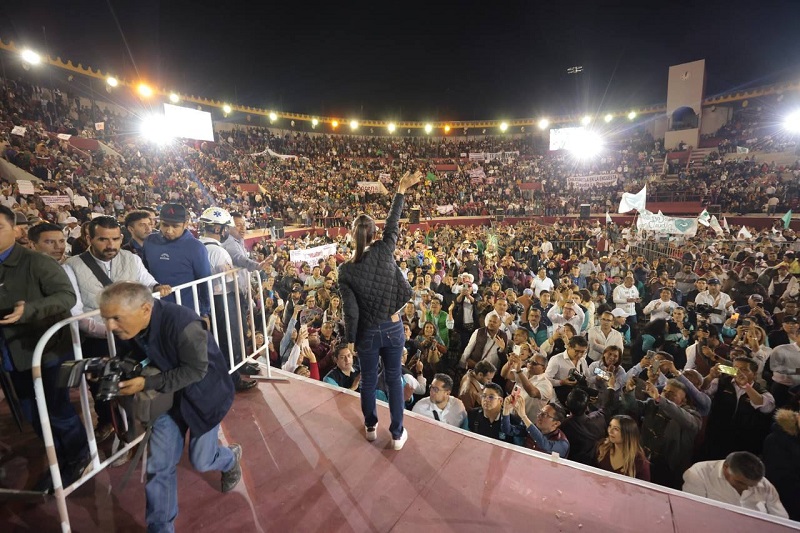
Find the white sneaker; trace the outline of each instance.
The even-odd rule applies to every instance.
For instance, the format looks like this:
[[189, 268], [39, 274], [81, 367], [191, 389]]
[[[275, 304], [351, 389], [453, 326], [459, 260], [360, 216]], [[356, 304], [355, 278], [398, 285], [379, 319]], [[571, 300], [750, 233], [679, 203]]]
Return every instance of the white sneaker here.
[[408, 433], [406, 429], [404, 428], [403, 432], [400, 438], [398, 439], [394, 439], [393, 442], [393, 446], [395, 451], [398, 451], [402, 449], [408, 438]]
[[377, 423], [372, 427], [365, 426], [366, 438], [367, 441], [372, 442], [376, 440], [377, 436]]

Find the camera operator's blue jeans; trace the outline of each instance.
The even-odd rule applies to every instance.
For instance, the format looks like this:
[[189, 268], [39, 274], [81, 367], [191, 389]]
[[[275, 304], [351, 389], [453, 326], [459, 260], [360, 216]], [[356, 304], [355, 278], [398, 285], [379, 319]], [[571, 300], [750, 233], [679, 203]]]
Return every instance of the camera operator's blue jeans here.
[[391, 418], [390, 431], [394, 439], [399, 439], [403, 432], [404, 397], [401, 364], [402, 353], [405, 342], [405, 335], [402, 321], [393, 322], [389, 320], [363, 332], [356, 341], [355, 346], [361, 369], [361, 404], [366, 426], [371, 427], [377, 424], [376, 392], [378, 364], [379, 357], [383, 360], [385, 384], [387, 388]]
[[[155, 420], [149, 443], [149, 454], [147, 462], [146, 503], [146, 515], [147, 529], [149, 533], [173, 532], [175, 519], [178, 513], [177, 466], [183, 452], [185, 435], [187, 430], [184, 423], [176, 421], [167, 413]], [[229, 448], [220, 446], [218, 439], [218, 425], [201, 436], [190, 435], [189, 454], [192, 465], [199, 472], [218, 470], [224, 472], [231, 469], [235, 464], [235, 457]]]

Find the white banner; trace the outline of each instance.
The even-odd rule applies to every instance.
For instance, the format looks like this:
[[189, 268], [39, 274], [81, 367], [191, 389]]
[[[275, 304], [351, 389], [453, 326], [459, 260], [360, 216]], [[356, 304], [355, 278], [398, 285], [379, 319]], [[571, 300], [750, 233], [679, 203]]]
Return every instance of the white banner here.
[[103, 131], [104, 129], [104, 122], [98, 122], [96, 123], [95, 124], [95, 130], [98, 131]]
[[478, 168], [476, 169], [470, 169], [468, 170], [468, 174], [470, 178], [484, 178], [487, 176], [482, 168]]
[[290, 250], [290, 261], [294, 264], [299, 265], [305, 262], [312, 266], [312, 267], [318, 265], [319, 260], [324, 259], [336, 253], [337, 248], [337, 244], [329, 244], [321, 246], [307, 249], [295, 250]]
[[503, 153], [501, 152], [498, 152], [494, 153], [485, 153], [485, 157], [487, 161], [498, 160], [502, 158]]
[[620, 176], [619, 174], [594, 174], [596, 175], [576, 176], [567, 177], [567, 186], [578, 189], [585, 189], [595, 187], [603, 187], [616, 185]]
[[644, 209], [644, 211], [639, 212], [637, 219], [637, 229], [642, 230], [652, 231], [659, 234], [673, 234], [682, 235], [688, 237], [693, 237], [697, 234], [698, 224], [696, 218], [680, 218], [663, 215], [660, 210], [657, 215]]
[[29, 180], [17, 180], [16, 182], [18, 187], [19, 193], [25, 195], [31, 195], [35, 194], [33, 183]]
[[357, 183], [359, 188], [369, 193], [376, 194], [387, 194], [388, 192], [384, 185], [380, 182], [358, 181]]
[[12, 135], [23, 136], [26, 134], [26, 128], [22, 126], [14, 126], [14, 127], [11, 132]]
[[380, 182], [385, 183], [391, 183], [391, 174], [386, 172], [382, 172], [381, 174], [380, 172], [378, 178]]
[[737, 146], [737, 154], [744, 154], [749, 153], [749, 148], [745, 147]]
[[61, 140], [69, 141], [72, 135], [68, 134], [60, 133], [61, 134], [57, 134], [57, 138]]
[[482, 152], [475, 153], [471, 152], [469, 154], [469, 160], [472, 161], [484, 161], [485, 159], [485, 154]]
[[438, 214], [443, 215], [452, 213], [456, 210], [454, 208], [455, 206], [451, 204], [449, 205], [440, 205], [436, 207]]
[[71, 205], [70, 197], [67, 195], [52, 195], [48, 196], [39, 196], [45, 205], [56, 205], [54, 206], [63, 205], [67, 206]]
[[293, 155], [289, 155], [279, 154], [273, 151], [268, 147], [267, 147], [261, 152], [249, 154], [251, 156], [263, 156], [267, 155], [281, 159], [297, 159], [297, 156]]

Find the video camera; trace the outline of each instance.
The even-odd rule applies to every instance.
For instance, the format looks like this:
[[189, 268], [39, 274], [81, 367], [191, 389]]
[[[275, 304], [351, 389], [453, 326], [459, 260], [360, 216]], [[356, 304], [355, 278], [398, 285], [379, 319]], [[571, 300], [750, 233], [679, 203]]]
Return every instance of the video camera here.
[[140, 376], [144, 367], [140, 362], [126, 358], [110, 358], [97, 357], [88, 359], [65, 361], [60, 367], [58, 379], [58, 387], [76, 388], [79, 384], [81, 376], [85, 375], [91, 380], [96, 380], [99, 385], [96, 400], [109, 400], [119, 396], [119, 383]]
[[724, 313], [709, 304], [702, 303], [704, 304], [695, 304], [695, 312], [699, 315], [705, 318], [709, 318], [711, 314], [718, 314], [720, 315]]

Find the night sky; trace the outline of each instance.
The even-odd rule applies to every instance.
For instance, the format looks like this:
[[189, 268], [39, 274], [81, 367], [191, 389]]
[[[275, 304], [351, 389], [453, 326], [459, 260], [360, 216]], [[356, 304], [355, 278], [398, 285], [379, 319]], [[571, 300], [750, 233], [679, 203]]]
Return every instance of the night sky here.
[[[401, 120], [457, 120], [502, 119], [616, 110], [665, 102], [668, 65], [706, 58], [706, 95], [779, 81], [800, 80], [800, 0], [671, 1], [655, 8], [647, 1], [506, 1], [346, 2], [163, 0], [112, 1], [96, 0], [0, 2], [0, 37], [135, 80], [137, 75], [170, 90], [283, 111], [346, 117]], [[582, 65], [585, 71], [577, 76], [567, 75], [567, 67]]]

